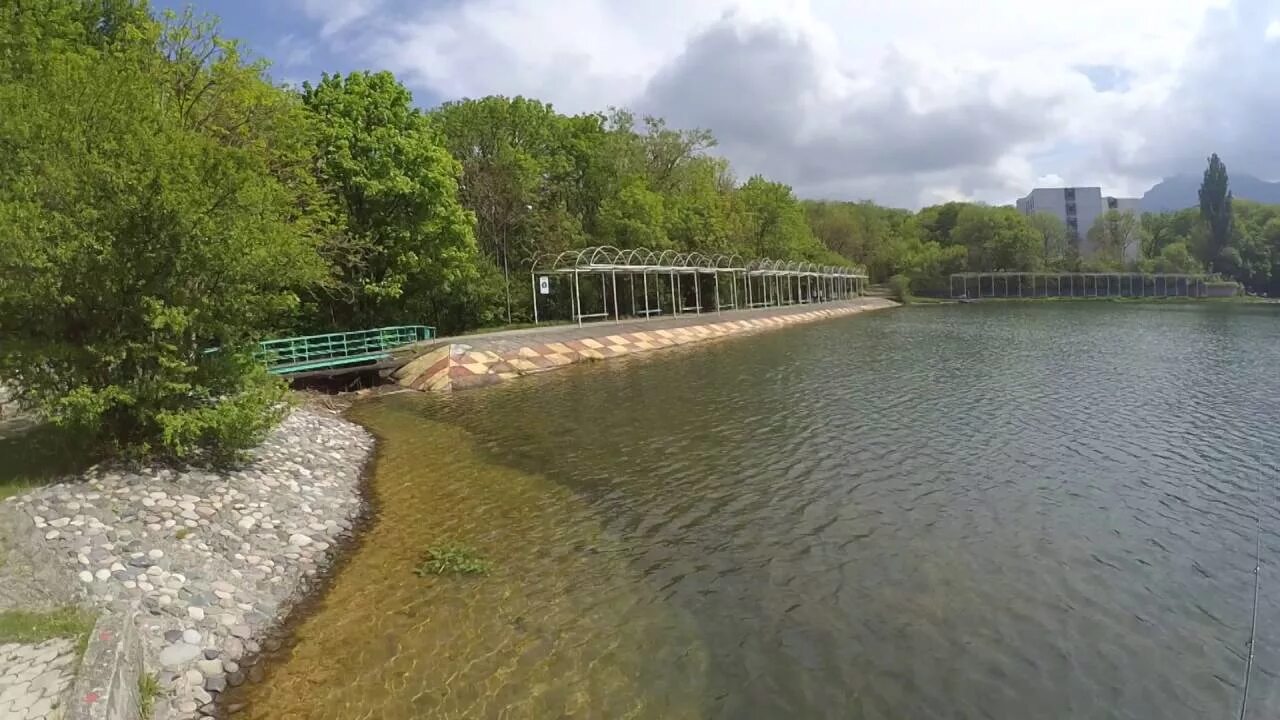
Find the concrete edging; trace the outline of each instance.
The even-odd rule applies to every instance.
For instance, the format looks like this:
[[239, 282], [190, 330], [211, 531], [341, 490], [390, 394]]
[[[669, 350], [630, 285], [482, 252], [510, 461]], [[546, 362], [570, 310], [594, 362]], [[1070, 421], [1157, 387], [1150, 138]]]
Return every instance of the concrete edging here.
[[93, 629], [72, 689], [65, 720], [138, 720], [141, 716], [139, 689], [139, 678], [144, 672], [141, 642], [138, 633], [135, 613], [126, 614], [107, 612], [100, 617]]
[[768, 314], [730, 315], [707, 314], [686, 325], [649, 327], [645, 322], [630, 322], [625, 325], [603, 323], [585, 328], [549, 328], [545, 333], [487, 337], [479, 335], [435, 345], [401, 366], [391, 377], [402, 386], [416, 390], [442, 392], [485, 386], [578, 363], [616, 358], [676, 346], [756, 333], [793, 325], [894, 307], [900, 304], [884, 298], [862, 298], [854, 303], [779, 308]]

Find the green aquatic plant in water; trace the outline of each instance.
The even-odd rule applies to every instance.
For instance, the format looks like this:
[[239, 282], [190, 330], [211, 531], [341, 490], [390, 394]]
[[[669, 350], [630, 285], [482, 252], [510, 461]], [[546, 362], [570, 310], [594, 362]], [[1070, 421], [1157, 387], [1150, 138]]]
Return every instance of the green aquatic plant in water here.
[[431, 575], [460, 574], [488, 574], [492, 564], [473, 549], [464, 545], [446, 544], [428, 548], [422, 563], [415, 571], [418, 576], [425, 577]]

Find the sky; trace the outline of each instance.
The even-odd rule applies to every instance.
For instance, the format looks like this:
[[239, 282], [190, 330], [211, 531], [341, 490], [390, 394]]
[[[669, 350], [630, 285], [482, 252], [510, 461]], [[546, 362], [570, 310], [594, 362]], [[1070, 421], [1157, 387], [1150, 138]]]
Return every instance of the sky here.
[[1054, 3], [1008, 0], [475, 0], [196, 0], [195, 9], [221, 17], [223, 32], [272, 62], [271, 75], [280, 82], [300, 83], [324, 73], [390, 69], [413, 91], [416, 103], [426, 109], [446, 100], [495, 94], [534, 96], [569, 114], [617, 106], [666, 118], [670, 126], [710, 128], [741, 179], [757, 173], [788, 183], [803, 197], [873, 201], [910, 208], [956, 199], [1006, 204], [1037, 186], [1100, 186], [1111, 196], [1139, 195], [1163, 176], [1202, 172], [1207, 155], [1217, 151], [1232, 172], [1280, 180], [1280, 0], [1074, 0]]

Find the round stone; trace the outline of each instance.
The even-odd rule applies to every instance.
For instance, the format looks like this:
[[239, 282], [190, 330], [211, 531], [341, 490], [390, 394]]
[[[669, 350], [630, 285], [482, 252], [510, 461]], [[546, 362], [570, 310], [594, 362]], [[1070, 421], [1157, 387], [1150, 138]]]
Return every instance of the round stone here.
[[289, 541], [290, 544], [297, 547], [303, 547], [312, 543], [312, 539], [308, 536], [300, 533], [296, 533], [290, 536]]
[[159, 549], [153, 549], [148, 552], [148, 556], [155, 561], [164, 557], [164, 552]]
[[187, 608], [188, 615], [192, 620], [201, 621], [205, 618], [205, 612], [203, 608], [195, 606], [191, 606]]
[[192, 644], [198, 644], [201, 640], [201, 636], [200, 632], [194, 629], [188, 629], [183, 631], [182, 636], [183, 641]]
[[227, 657], [233, 660], [238, 660], [243, 656], [245, 651], [243, 641], [238, 638], [232, 637], [223, 642], [223, 649]]
[[110, 570], [106, 568], [102, 568], [96, 571], [95, 576], [99, 581], [105, 581], [110, 578], [111, 574]]
[[94, 580], [94, 575], [90, 572], [86, 570], [79, 572], [78, 576], [81, 581], [85, 583], [92, 583]]
[[188, 684], [193, 688], [203, 686], [204, 680], [204, 676], [200, 670], [194, 669], [186, 670], [185, 677]]

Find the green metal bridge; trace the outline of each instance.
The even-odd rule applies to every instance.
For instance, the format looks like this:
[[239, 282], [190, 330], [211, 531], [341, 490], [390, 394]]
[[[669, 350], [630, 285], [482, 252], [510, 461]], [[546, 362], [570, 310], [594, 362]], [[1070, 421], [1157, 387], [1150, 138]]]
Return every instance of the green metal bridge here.
[[436, 328], [428, 326], [394, 326], [361, 331], [325, 334], [269, 340], [260, 343], [257, 357], [266, 364], [272, 374], [286, 376], [330, 370], [355, 369], [364, 366], [378, 366], [392, 359], [395, 350], [436, 337]]

